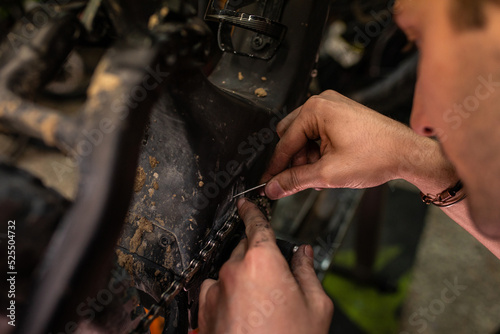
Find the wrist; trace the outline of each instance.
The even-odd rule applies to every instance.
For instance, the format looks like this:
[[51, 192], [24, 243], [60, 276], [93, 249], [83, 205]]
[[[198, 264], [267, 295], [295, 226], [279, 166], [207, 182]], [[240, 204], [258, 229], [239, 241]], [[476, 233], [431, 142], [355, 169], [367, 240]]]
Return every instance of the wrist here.
[[399, 177], [411, 183], [421, 190], [425, 194], [436, 194], [456, 184], [459, 179], [453, 166], [446, 158], [443, 154], [437, 141], [414, 134], [410, 144], [403, 142], [404, 148], [399, 152], [403, 152], [399, 157], [399, 164], [397, 174]]

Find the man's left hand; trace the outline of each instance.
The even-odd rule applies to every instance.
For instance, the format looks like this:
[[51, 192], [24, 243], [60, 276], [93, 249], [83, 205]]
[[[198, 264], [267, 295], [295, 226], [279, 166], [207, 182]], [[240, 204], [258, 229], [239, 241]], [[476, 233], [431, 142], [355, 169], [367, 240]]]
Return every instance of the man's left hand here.
[[206, 280], [202, 285], [200, 295], [199, 324], [200, 333], [232, 334], [245, 333], [294, 334], [313, 333], [318, 334], [327, 333], [333, 312], [333, 303], [325, 293], [315, 273], [313, 266], [313, 251], [311, 246], [301, 246], [292, 259], [292, 272], [276, 244], [276, 239], [270, 224], [255, 204], [245, 199], [241, 199], [238, 203], [239, 214], [245, 222], [247, 238], [241, 241], [232, 253], [231, 257], [221, 268], [218, 281]]

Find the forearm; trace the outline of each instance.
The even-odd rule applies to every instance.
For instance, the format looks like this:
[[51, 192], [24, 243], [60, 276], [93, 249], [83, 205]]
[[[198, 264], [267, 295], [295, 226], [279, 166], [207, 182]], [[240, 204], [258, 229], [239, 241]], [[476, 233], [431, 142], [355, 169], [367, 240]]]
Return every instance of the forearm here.
[[[405, 145], [402, 151], [406, 153], [400, 155], [400, 163], [398, 169], [398, 173], [399, 177], [411, 183], [417, 187], [425, 194], [437, 194], [450, 187], [456, 184], [459, 179], [452, 165], [444, 156], [441, 151], [437, 142], [428, 138], [416, 136], [408, 139], [413, 142], [412, 146]], [[467, 198], [449, 207], [441, 208], [447, 215], [472, 235], [486, 247], [496, 256], [500, 259], [500, 241], [485, 237], [478, 229], [476, 225], [472, 220], [468, 208]]]

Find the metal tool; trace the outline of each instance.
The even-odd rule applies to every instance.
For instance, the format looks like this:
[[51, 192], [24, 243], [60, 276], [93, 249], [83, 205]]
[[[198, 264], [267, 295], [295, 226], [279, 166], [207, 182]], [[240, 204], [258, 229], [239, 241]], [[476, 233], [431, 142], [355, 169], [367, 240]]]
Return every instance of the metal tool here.
[[257, 186], [250, 189], [244, 191], [233, 196], [232, 199], [233, 199], [247, 193], [252, 191], [263, 187], [267, 185], [267, 183], [263, 183], [263, 184]]

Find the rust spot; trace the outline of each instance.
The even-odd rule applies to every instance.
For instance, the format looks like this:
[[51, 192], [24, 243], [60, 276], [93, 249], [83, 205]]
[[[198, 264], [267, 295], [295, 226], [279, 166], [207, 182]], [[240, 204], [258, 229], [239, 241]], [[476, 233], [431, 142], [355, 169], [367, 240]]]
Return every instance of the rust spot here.
[[145, 183], [146, 179], [146, 173], [145, 173], [143, 168], [142, 167], [138, 167], [136, 171], [136, 176], [134, 186], [134, 192], [138, 193], [139, 192], [141, 191]]
[[163, 266], [166, 268], [173, 268], [174, 264], [174, 260], [172, 252], [172, 249], [170, 245], [168, 245], [165, 249], [164, 257], [164, 261]]
[[149, 232], [149, 233], [153, 232], [153, 225], [150, 221], [143, 217], [138, 221], [138, 227], [135, 232], [134, 235], [131, 239], [129, 244], [130, 248], [130, 251], [135, 253], [138, 249], [142, 243], [142, 239], [145, 232]]
[[146, 242], [142, 242], [140, 246], [136, 252], [139, 256], [144, 256], [145, 252], [144, 254], [147, 245]]
[[160, 189], [159, 188], [159, 186], [157, 182], [155, 181], [153, 184], [153, 188], [156, 190]]
[[263, 88], [257, 88], [254, 93], [258, 97], [266, 97], [268, 95], [265, 89]]
[[162, 219], [157, 217], [155, 218], [156, 222], [158, 222], [161, 226], [165, 226], [165, 221]]
[[151, 168], [155, 168], [159, 163], [159, 162], [155, 157], [151, 156], [149, 156], [149, 161]]
[[134, 275], [134, 260], [132, 255], [123, 253], [121, 250], [116, 250], [116, 254], [118, 258], [118, 264], [122, 267], [132, 276]]

